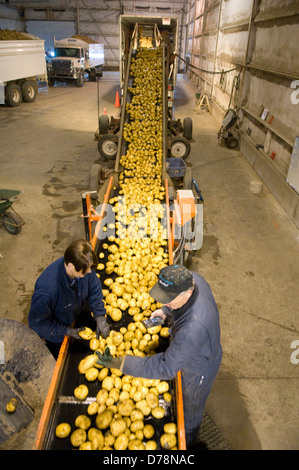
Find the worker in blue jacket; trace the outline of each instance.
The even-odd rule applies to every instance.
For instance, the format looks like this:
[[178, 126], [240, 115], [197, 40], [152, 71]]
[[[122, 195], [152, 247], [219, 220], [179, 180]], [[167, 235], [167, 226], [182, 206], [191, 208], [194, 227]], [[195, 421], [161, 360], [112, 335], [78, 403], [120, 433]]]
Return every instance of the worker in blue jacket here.
[[151, 317], [161, 316], [165, 321], [168, 317], [170, 329], [171, 341], [166, 351], [152, 356], [142, 357], [127, 355], [115, 358], [110, 355], [108, 347], [103, 355], [97, 352], [100, 364], [106, 367], [118, 368], [128, 375], [153, 379], [169, 380], [174, 379], [177, 373], [181, 370], [185, 429], [187, 450], [192, 448], [196, 443], [206, 401], [220, 366], [222, 355], [222, 349], [220, 341], [219, 313], [209, 285], [199, 274], [192, 273], [183, 266], [177, 265], [171, 265], [162, 269], [159, 274], [158, 281], [149, 292], [154, 299], [163, 304], [162, 308], [155, 311]]
[[43, 340], [56, 358], [65, 334], [79, 340], [79, 331], [85, 328], [74, 328], [74, 322], [86, 307], [92, 312], [96, 323], [97, 338], [100, 333], [106, 338], [110, 330], [105, 318], [106, 310], [104, 304], [101, 283], [94, 270], [97, 265], [97, 259], [90, 243], [85, 240], [76, 240], [70, 244], [63, 256], [47, 267], [39, 277], [36, 282], [28, 318], [29, 325]]

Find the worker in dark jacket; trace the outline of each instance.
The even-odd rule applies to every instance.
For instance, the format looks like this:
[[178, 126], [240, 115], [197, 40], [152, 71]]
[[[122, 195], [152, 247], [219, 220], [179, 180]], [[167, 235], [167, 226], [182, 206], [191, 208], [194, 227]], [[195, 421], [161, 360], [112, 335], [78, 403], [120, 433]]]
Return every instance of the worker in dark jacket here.
[[162, 308], [154, 311], [151, 317], [160, 316], [164, 319], [168, 318], [169, 322], [171, 339], [169, 346], [165, 352], [145, 357], [140, 357], [129, 355], [113, 359], [107, 348], [103, 355], [97, 352], [100, 364], [105, 366], [118, 368], [128, 375], [153, 379], [169, 380], [174, 379], [178, 371], [181, 371], [184, 408], [184, 416], [186, 439], [186, 444], [188, 449], [195, 445], [202, 419], [205, 403], [220, 366], [222, 355], [220, 340], [219, 313], [209, 285], [199, 274], [189, 272], [184, 266], [172, 265], [164, 268], [160, 271], [158, 281], [149, 292], [154, 299], [163, 304]]
[[96, 323], [97, 337], [101, 333], [104, 337], [108, 336], [110, 330], [105, 318], [106, 311], [104, 305], [101, 283], [94, 270], [97, 265], [97, 260], [90, 243], [85, 240], [77, 240], [70, 244], [63, 256], [54, 262], [45, 269], [36, 282], [28, 318], [29, 325], [45, 342], [56, 358], [65, 335], [79, 339], [79, 331], [85, 328], [74, 328], [73, 324], [88, 302], [89, 311], [93, 313]]

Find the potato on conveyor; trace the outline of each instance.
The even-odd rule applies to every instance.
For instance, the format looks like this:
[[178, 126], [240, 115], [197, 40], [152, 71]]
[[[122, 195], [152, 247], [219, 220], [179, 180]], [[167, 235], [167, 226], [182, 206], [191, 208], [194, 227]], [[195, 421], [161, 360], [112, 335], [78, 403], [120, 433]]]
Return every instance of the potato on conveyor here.
[[86, 430], [91, 426], [91, 419], [85, 415], [78, 415], [75, 421], [75, 425], [76, 427], [81, 429]]
[[165, 433], [161, 436], [160, 441], [161, 445], [163, 449], [167, 449], [168, 450], [176, 446], [177, 442], [176, 435], [172, 433]]
[[151, 412], [154, 417], [158, 419], [160, 419], [164, 417], [165, 415], [165, 409], [161, 406], [157, 406], [153, 408], [152, 408]]
[[113, 418], [113, 413], [112, 411], [108, 409], [97, 415], [96, 420], [96, 426], [100, 429], [106, 429], [110, 424]]
[[114, 449], [117, 450], [126, 450], [128, 446], [129, 440], [126, 434], [125, 433], [121, 433], [116, 439], [114, 443]]
[[79, 428], [72, 432], [71, 437], [70, 436], [71, 444], [75, 447], [80, 447], [86, 440], [87, 435], [85, 430]]
[[154, 440], [151, 440], [147, 441], [145, 446], [145, 450], [156, 450], [157, 448], [157, 444]]
[[102, 431], [96, 428], [90, 428], [87, 435], [88, 439], [92, 444], [93, 451], [94, 450], [101, 449], [104, 445], [104, 437]]
[[76, 387], [74, 391], [74, 395], [77, 399], [81, 400], [85, 400], [85, 399], [88, 395], [89, 391], [87, 386], [84, 384], [82, 384], [77, 387]]
[[68, 437], [71, 431], [71, 426], [67, 423], [60, 423], [56, 428], [55, 433], [56, 437], [60, 438], [64, 438]]
[[146, 424], [143, 429], [144, 437], [147, 439], [151, 439], [153, 436], [155, 431], [153, 426], [150, 424]]
[[139, 439], [134, 439], [129, 442], [128, 447], [129, 450], [144, 450], [145, 448], [143, 442]]
[[96, 365], [97, 357], [95, 354], [92, 354], [87, 356], [81, 360], [78, 367], [79, 373], [84, 374], [85, 374], [88, 369]]
[[119, 403], [117, 407], [119, 413], [123, 416], [130, 416], [130, 415], [135, 407], [134, 401], [132, 399], [128, 399], [121, 402]]
[[173, 423], [169, 422], [171, 423], [166, 423], [164, 426], [164, 432], [170, 434], [168, 433], [176, 434], [177, 431], [177, 427], [175, 423]]
[[118, 419], [115, 419], [111, 422], [110, 427], [111, 432], [114, 437], [118, 437], [118, 436], [126, 431], [127, 427], [126, 421], [125, 420], [121, 418], [116, 418]]
[[92, 367], [88, 369], [85, 374], [85, 379], [86, 377], [87, 381], [91, 382], [96, 380], [98, 376], [99, 372], [98, 368]]

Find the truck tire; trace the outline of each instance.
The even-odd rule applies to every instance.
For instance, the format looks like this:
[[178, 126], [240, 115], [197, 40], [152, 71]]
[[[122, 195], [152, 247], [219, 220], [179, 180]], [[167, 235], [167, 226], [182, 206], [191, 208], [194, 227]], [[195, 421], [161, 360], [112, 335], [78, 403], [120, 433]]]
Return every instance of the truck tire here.
[[108, 160], [115, 159], [117, 153], [118, 141], [118, 135], [110, 134], [106, 134], [102, 136], [101, 136], [98, 142], [98, 150], [101, 155], [106, 159]]
[[16, 84], [12, 83], [6, 86], [6, 102], [8, 106], [12, 107], [16, 107], [20, 105], [22, 101], [22, 93], [20, 87]]
[[78, 87], [82, 87], [84, 82], [84, 76], [83, 71], [81, 71], [79, 76], [76, 80], [76, 86]]
[[49, 77], [48, 78], [48, 85], [49, 87], [53, 87], [55, 83], [55, 80], [53, 78]]
[[172, 157], [185, 159], [189, 155], [191, 148], [189, 141], [184, 137], [180, 136], [176, 136], [172, 138], [170, 152]]
[[107, 134], [109, 126], [109, 119], [108, 115], [101, 115], [99, 119], [99, 134], [103, 135], [106, 134]]
[[34, 102], [36, 98], [38, 91], [37, 85], [35, 81], [31, 80], [25, 80], [27, 81], [23, 82], [21, 88], [23, 101], [28, 102]]
[[183, 135], [186, 139], [190, 140], [192, 139], [192, 135], [193, 125], [192, 120], [190, 117], [186, 117], [183, 122]]

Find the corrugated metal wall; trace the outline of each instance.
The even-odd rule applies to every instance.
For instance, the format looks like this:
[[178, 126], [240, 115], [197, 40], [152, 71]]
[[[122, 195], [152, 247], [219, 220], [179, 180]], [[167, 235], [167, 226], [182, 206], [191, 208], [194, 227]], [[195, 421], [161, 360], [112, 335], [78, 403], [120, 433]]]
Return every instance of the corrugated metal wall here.
[[[213, 113], [220, 123], [228, 107], [238, 107], [240, 117], [238, 134], [241, 150], [274, 195], [299, 227], [299, 186], [290, 188], [287, 177], [289, 170], [296, 135], [299, 135], [299, 92], [295, 92], [299, 87], [299, 57], [297, 51], [299, 32], [299, 0], [197, 0], [191, 1], [186, 19], [187, 27], [187, 45], [186, 52], [191, 63], [203, 71], [191, 67], [188, 73], [197, 90], [210, 96]], [[226, 74], [213, 74], [202, 71], [222, 72], [236, 67], [237, 69]], [[265, 108], [267, 116], [264, 120], [261, 114]]]

